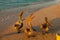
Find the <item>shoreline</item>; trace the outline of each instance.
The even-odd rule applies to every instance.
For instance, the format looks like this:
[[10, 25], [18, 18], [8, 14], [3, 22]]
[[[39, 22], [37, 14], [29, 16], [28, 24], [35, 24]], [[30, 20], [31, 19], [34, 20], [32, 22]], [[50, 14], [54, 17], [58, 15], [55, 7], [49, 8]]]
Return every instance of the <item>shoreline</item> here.
[[[42, 4], [43, 3], [50, 2], [52, 1], [48, 1], [44, 2], [45, 1], [41, 2], [37, 2], [29, 3], [20, 3], [20, 6], [17, 7], [15, 6], [16, 7], [12, 6], [11, 8], [7, 7], [7, 8], [0, 9], [0, 11], [3, 10], [5, 10], [15, 8], [21, 7], [21, 5], [22, 4], [27, 4], [28, 7], [30, 5]], [[22, 7], [26, 7], [26, 6], [22, 6]], [[53, 1], [55, 0], [51, 0]]]
[[[47, 6], [49, 5], [55, 4], [59, 2], [56, 2], [56, 1], [50, 1], [50, 2], [42, 2], [42, 3], [37, 2], [37, 3], [33, 3], [31, 5], [28, 5], [28, 6], [23, 6], [23, 7], [15, 7], [16, 8], [12, 7], [12, 8], [8, 8], [8, 9], [2, 9], [2, 10], [0, 10], [0, 13], [1, 11], [16, 10], [17, 9], [18, 10], [18, 8], [20, 9], [24, 9], [28, 7], [29, 8], [33, 7], [33, 6], [39, 6], [40, 7], [39, 5], [44, 5], [44, 4], [46, 5], [46, 4], [49, 4]], [[35, 7], [38, 8], [38, 7]], [[51, 3], [50, 2], [51, 2]], [[13, 8], [13, 9], [12, 8]]]

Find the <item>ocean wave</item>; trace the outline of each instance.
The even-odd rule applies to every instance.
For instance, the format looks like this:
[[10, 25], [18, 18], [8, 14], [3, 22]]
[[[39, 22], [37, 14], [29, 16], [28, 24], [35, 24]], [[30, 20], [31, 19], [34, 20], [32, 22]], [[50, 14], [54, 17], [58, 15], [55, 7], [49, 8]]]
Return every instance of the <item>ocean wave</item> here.
[[[23, 6], [27, 6], [32, 4], [41, 3], [41, 2], [47, 2], [48, 0], [0, 0], [0, 10], [2, 10], [2, 9], [9, 9], [9, 8], [13, 8], [13, 7], [23, 7]], [[49, 1], [50, 1], [50, 0]]]

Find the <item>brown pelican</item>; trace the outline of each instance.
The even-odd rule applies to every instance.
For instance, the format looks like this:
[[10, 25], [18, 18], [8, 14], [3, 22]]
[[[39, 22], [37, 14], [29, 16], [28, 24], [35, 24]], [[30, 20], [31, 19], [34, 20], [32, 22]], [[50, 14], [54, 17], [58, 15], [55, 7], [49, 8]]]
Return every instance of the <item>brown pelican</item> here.
[[23, 26], [23, 18], [22, 20], [23, 10], [19, 15], [19, 19], [14, 26], [18, 33], [20, 33], [20, 30]]
[[48, 27], [52, 25], [50, 24], [52, 23], [48, 22], [48, 18], [46, 17], [45, 16], [45, 21], [42, 25], [41, 23], [40, 26], [41, 30], [42, 28], [43, 34], [48, 33], [49, 28]]
[[28, 16], [27, 20], [27, 24], [29, 28], [25, 28], [25, 30], [24, 30], [28, 37], [34, 36], [33, 33], [34, 35], [33, 30], [31, 23], [32, 19], [36, 16], [32, 16], [33, 14], [33, 13], [29, 16]]

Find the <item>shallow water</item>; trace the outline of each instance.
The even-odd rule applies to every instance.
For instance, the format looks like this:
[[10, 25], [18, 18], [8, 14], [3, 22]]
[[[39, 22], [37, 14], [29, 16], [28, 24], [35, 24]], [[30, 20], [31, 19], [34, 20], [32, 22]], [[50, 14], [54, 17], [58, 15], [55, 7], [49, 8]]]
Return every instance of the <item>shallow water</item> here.
[[14, 7], [20, 7], [25, 6], [38, 2], [47, 2], [49, 0], [0, 0], [0, 11], [2, 9], [6, 9]]

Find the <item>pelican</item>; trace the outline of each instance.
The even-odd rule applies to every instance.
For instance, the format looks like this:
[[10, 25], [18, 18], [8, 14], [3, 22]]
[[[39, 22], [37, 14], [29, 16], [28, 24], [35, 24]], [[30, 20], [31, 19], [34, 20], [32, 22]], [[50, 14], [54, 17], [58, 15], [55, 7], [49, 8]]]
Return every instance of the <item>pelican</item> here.
[[14, 26], [18, 33], [20, 33], [20, 30], [23, 26], [23, 18], [22, 20], [23, 10], [19, 15], [19, 19]]
[[29, 16], [28, 16], [27, 20], [27, 24], [29, 27], [30, 28], [25, 28], [25, 33], [26, 33], [28, 37], [34, 36], [33, 33], [34, 35], [33, 30], [31, 23], [32, 19], [36, 16], [32, 16], [33, 14], [33, 13]]
[[48, 33], [49, 28], [48, 27], [52, 25], [50, 24], [52, 23], [48, 22], [48, 18], [46, 17], [45, 16], [45, 21], [42, 25], [41, 23], [40, 26], [41, 30], [42, 28], [43, 34]]

